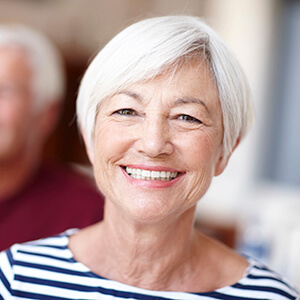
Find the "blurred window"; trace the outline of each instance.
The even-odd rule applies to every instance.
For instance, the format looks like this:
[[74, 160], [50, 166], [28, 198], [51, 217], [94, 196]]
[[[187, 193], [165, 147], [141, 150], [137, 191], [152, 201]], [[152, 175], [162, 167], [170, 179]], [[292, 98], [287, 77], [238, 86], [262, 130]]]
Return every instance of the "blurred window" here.
[[265, 158], [265, 164], [263, 174], [265, 178], [278, 182], [291, 185], [300, 186], [300, 1], [283, 1], [284, 8], [283, 12], [283, 29], [281, 33], [279, 32], [279, 59], [275, 62], [277, 71], [273, 86], [271, 106], [269, 111], [271, 116], [266, 116], [267, 120], [270, 119], [271, 127], [267, 138], [270, 142], [266, 145], [268, 154]]

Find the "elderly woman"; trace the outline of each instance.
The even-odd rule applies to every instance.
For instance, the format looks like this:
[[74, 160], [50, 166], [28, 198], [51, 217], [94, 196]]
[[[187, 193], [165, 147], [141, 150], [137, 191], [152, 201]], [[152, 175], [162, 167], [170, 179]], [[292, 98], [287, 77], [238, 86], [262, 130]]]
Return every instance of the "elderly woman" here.
[[249, 99], [248, 85], [241, 68], [228, 48], [216, 33], [198, 18], [186, 16], [172, 16], [144, 20], [130, 26], [110, 41], [91, 63], [82, 81], [77, 102], [78, 118], [98, 187], [106, 197], [105, 216], [103, 221], [79, 231], [74, 229], [55, 237], [16, 246], [1, 254], [0, 287], [0, 299], [297, 299], [297, 292], [277, 275], [252, 259], [245, 258], [193, 228], [196, 203], [206, 192], [213, 177], [223, 172], [233, 151], [247, 132], [253, 120], [252, 104]]

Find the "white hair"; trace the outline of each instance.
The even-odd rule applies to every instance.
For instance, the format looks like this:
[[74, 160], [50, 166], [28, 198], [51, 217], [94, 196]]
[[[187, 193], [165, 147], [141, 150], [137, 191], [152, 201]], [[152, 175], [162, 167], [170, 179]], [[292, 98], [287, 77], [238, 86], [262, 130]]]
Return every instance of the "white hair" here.
[[95, 57], [88, 68], [82, 80], [77, 100], [77, 115], [79, 125], [85, 136], [85, 140], [89, 149], [93, 151], [95, 119], [100, 102], [116, 92], [137, 82], [149, 80], [171, 68], [176, 69], [184, 62], [196, 57], [205, 58], [209, 64], [218, 89], [223, 118], [224, 135], [223, 139], [224, 155], [225, 159], [231, 152], [237, 141], [244, 137], [252, 125], [254, 119], [254, 115], [248, 82], [241, 67], [232, 52], [218, 34], [201, 19], [197, 17], [187, 16], [167, 16], [143, 20], [128, 27], [115, 36]]
[[32, 68], [33, 74], [32, 83], [32, 87], [35, 99], [35, 107], [42, 108], [57, 101], [62, 101], [65, 93], [65, 71], [62, 58], [58, 50], [50, 40], [40, 33], [30, 28], [24, 26], [22, 25], [12, 24], [10, 25], [0, 25], [0, 47], [16, 47], [22, 50], [26, 56], [30, 68]]

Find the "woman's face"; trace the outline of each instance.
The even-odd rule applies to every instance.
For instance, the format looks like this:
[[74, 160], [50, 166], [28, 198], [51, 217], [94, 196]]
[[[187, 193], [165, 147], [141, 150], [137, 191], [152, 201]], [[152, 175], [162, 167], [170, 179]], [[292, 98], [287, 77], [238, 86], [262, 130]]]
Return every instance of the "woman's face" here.
[[222, 115], [216, 87], [207, 64], [203, 62], [200, 68], [195, 62], [184, 66], [174, 74], [161, 75], [148, 82], [134, 84], [128, 88], [117, 93], [110, 98], [102, 102], [96, 119], [95, 134], [95, 149], [92, 158], [97, 185], [106, 197], [107, 205], [112, 208], [140, 222], [157, 222], [173, 216], [179, 216], [189, 209], [194, 209], [196, 203], [206, 192], [211, 182], [213, 176], [221, 173], [225, 167], [222, 161], [222, 140], [223, 134]]

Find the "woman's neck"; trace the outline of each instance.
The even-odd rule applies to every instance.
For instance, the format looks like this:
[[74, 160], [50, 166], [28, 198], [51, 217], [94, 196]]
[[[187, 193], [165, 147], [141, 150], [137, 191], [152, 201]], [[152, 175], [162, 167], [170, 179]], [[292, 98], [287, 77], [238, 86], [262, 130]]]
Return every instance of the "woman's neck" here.
[[166, 221], [148, 224], [131, 220], [114, 211], [109, 209], [111, 203], [107, 201], [108, 208], [105, 212], [106, 216], [102, 222], [82, 230], [70, 237], [69, 246], [76, 260], [84, 264], [97, 274], [106, 278], [130, 285], [146, 289], [153, 290], [192, 292], [207, 292], [236, 283], [243, 275], [249, 264], [246, 260], [225, 246], [195, 230], [193, 226], [194, 207], [186, 211], [179, 217], [168, 217]]
[[[190, 275], [193, 267], [193, 258], [196, 258], [199, 247], [196, 241], [200, 237], [194, 232], [193, 225], [194, 208], [192, 208], [179, 217], [175, 217], [170, 221], [162, 221], [158, 224], [143, 224], [129, 220], [118, 215], [118, 219], [114, 218], [114, 213], [110, 212], [106, 214], [104, 221], [98, 224], [80, 232], [70, 239], [70, 247], [74, 254], [75, 258], [87, 265], [96, 273], [104, 277], [131, 285], [154, 290], [170, 289], [176, 282], [176, 287], [179, 287], [178, 279], [181, 280], [185, 273]], [[76, 238], [81, 243], [76, 243]], [[83, 237], [86, 242], [82, 242]]]

